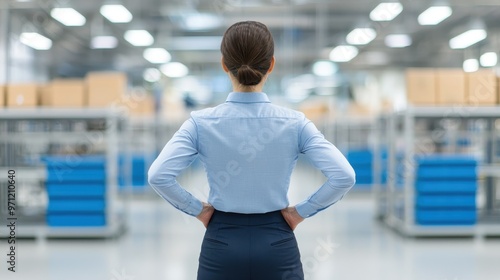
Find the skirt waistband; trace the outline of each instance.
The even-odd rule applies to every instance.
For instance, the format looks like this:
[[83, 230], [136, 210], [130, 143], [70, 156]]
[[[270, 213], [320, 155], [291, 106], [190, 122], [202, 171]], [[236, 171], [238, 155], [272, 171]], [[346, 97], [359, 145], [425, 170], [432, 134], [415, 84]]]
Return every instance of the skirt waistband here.
[[283, 222], [285, 221], [282, 215], [280, 210], [266, 213], [252, 214], [244, 214], [228, 212], [224, 212], [215, 210], [212, 217], [210, 222], [229, 224], [236, 225], [260, 225], [276, 223]]

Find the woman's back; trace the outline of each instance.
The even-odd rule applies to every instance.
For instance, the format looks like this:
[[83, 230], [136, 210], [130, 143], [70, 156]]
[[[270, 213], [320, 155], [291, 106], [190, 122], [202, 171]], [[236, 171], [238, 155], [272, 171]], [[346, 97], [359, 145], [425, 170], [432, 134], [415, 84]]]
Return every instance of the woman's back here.
[[287, 194], [291, 174], [299, 154], [299, 134], [306, 120], [303, 114], [292, 110], [273, 105], [269, 101], [266, 95], [261, 93], [231, 93], [225, 103], [216, 107], [192, 113], [193, 119], [196, 125], [199, 156], [205, 167], [209, 179], [211, 204], [217, 209], [228, 212], [251, 213], [263, 213], [283, 209], [288, 205]]

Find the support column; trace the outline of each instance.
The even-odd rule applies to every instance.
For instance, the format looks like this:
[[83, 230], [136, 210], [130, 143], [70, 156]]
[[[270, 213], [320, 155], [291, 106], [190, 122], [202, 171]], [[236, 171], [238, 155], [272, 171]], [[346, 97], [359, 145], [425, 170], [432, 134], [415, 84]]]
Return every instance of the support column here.
[[8, 82], [10, 78], [9, 76], [10, 68], [9, 70], [10, 60], [10, 14], [9, 5], [7, 1], [2, 1], [0, 4], [0, 84], [4, 84]]

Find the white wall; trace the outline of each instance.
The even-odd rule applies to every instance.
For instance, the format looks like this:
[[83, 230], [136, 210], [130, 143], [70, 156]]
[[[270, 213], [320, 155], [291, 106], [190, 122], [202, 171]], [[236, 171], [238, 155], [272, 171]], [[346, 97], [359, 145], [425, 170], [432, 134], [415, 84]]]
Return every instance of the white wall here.
[[6, 37], [7, 23], [6, 25], [8, 11], [6, 9], [2, 9], [2, 7], [0, 4], [0, 84], [5, 84], [6, 82], [6, 75], [7, 71], [6, 66], [6, 46], [5, 48]]
[[[26, 46], [19, 42], [19, 36], [24, 28], [24, 22], [20, 19], [13, 16], [10, 10], [0, 8], [0, 84], [11, 83], [36, 82], [44, 82], [48, 80], [48, 69], [39, 57], [43, 57], [43, 52], [36, 51]], [[10, 20], [11, 33], [7, 35], [7, 26]], [[7, 45], [10, 44], [10, 48], [7, 51]], [[6, 13], [11, 13], [10, 16]]]

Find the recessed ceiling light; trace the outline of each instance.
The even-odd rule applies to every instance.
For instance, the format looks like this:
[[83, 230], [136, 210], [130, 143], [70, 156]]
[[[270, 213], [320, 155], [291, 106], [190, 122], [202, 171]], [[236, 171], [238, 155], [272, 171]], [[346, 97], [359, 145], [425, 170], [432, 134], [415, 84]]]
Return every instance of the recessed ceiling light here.
[[336, 47], [330, 52], [329, 59], [335, 62], [347, 62], [351, 60], [357, 56], [359, 52], [357, 48], [353, 46], [345, 45], [341, 45]]
[[450, 7], [446, 6], [434, 6], [429, 8], [423, 12], [418, 16], [418, 21], [420, 25], [436, 25], [443, 21], [452, 15], [452, 10]]
[[203, 13], [196, 13], [192, 14], [189, 14], [183, 17], [182, 22], [182, 26], [183, 28], [191, 31], [206, 30], [214, 29], [222, 26], [223, 22], [222, 18], [216, 15]]
[[486, 67], [493, 67], [497, 65], [498, 61], [498, 57], [496, 53], [494, 52], [488, 52], [481, 55], [480, 60], [480, 62], [481, 66]]
[[452, 49], [463, 49], [473, 45], [487, 38], [487, 32], [483, 29], [471, 29], [453, 38], [449, 41], [449, 44]]
[[386, 36], [384, 41], [385, 41], [386, 46], [390, 47], [391, 48], [402, 48], [410, 46], [412, 43], [412, 39], [409, 35], [405, 34], [392, 34]]
[[131, 21], [132, 21], [133, 17], [129, 10], [127, 8], [122, 5], [103, 5], [100, 9], [100, 13], [106, 18], [110, 21], [114, 23], [127, 23]]
[[138, 47], [143, 46], [149, 46], [153, 44], [154, 43], [154, 39], [153, 37], [148, 31], [144, 30], [130, 30], [125, 33], [124, 38], [131, 44]]
[[94, 49], [112, 49], [116, 48], [118, 44], [118, 40], [116, 37], [112, 36], [97, 36], [93, 38], [92, 39], [91, 44], [91, 48]]
[[338, 67], [331, 61], [318, 61], [313, 64], [313, 72], [316, 76], [320, 76], [324, 77], [331, 76], [338, 71]]
[[51, 16], [58, 21], [67, 26], [81, 26], [85, 25], [86, 21], [86, 18], [81, 14], [79, 12], [72, 8], [55, 8], [51, 10]]
[[479, 67], [479, 63], [477, 59], [468, 59], [464, 61], [463, 66], [463, 70], [466, 72], [473, 72], [478, 71]]
[[33, 32], [25, 32], [20, 35], [20, 42], [34, 49], [39, 50], [47, 50], [51, 49], [52, 45], [52, 40], [40, 34]]
[[160, 71], [168, 77], [173, 78], [179, 78], [188, 75], [189, 71], [189, 69], [184, 64], [177, 62], [172, 62], [161, 66], [161, 67]]
[[374, 21], [390, 21], [394, 19], [396, 17], [402, 12], [403, 8], [402, 4], [398, 2], [388, 2], [386, 3], [381, 3], [371, 11], [370, 15], [370, 19]]
[[373, 40], [375, 39], [376, 35], [377, 35], [375, 30], [371, 28], [357, 28], [353, 30], [347, 35], [346, 40], [349, 44], [356, 45], [365, 45], [369, 43]]
[[151, 63], [156, 64], [164, 64], [170, 62], [171, 58], [171, 57], [170, 53], [166, 50], [162, 48], [149, 48], [145, 50], [144, 49], [143, 57]]

